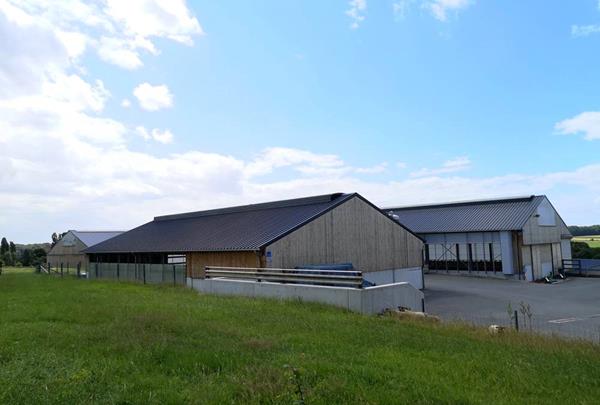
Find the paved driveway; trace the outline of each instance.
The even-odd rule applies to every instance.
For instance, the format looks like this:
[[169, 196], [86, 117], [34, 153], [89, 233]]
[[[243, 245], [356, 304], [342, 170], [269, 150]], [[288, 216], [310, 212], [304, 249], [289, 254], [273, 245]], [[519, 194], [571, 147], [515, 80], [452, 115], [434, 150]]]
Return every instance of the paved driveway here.
[[[559, 333], [564, 335], [589, 339], [600, 342], [600, 278], [573, 278], [554, 284], [539, 284], [522, 281], [433, 274], [427, 274], [425, 278], [426, 311], [446, 319], [459, 319], [484, 325], [495, 324], [510, 324], [507, 308], [510, 302], [513, 309], [518, 309], [521, 302], [529, 304], [533, 315], [531, 322], [533, 328], [538, 331]], [[519, 313], [521, 326], [527, 328], [528, 319]]]

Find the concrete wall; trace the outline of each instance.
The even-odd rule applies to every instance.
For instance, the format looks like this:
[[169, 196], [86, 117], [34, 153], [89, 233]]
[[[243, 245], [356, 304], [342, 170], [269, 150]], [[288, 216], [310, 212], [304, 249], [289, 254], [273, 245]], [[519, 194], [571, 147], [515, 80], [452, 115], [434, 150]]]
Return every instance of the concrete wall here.
[[363, 278], [368, 281], [377, 285], [382, 285], [403, 282], [408, 282], [414, 287], [420, 290], [424, 289], [423, 280], [423, 272], [421, 267], [412, 267], [414, 268], [409, 268], [363, 273]]
[[366, 314], [374, 314], [379, 313], [386, 309], [395, 309], [399, 307], [409, 308], [415, 311], [421, 311], [424, 294], [408, 283], [397, 283], [361, 289], [338, 287], [319, 286], [262, 282], [222, 279], [194, 279], [188, 278], [187, 282], [189, 286], [201, 292], [209, 294], [272, 298], [291, 300], [300, 300], [327, 304]]

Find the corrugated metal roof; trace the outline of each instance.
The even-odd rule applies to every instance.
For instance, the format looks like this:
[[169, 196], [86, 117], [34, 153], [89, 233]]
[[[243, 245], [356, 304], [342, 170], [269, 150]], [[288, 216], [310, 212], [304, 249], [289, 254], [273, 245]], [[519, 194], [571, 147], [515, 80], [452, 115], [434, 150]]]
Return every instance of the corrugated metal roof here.
[[279, 237], [294, 230], [334, 207], [357, 195], [337, 193], [327, 195], [221, 209], [155, 217], [153, 221], [131, 230], [86, 250], [87, 253], [164, 252], [217, 251], [253, 251], [265, 246]]
[[497, 231], [505, 231], [522, 229], [527, 220], [534, 214], [537, 207], [546, 196], [531, 196], [525, 197], [463, 202], [406, 207], [390, 208], [382, 210], [387, 213], [391, 211], [398, 216], [399, 221], [418, 234], [438, 233]]
[[72, 230], [71, 232], [79, 239], [88, 247], [92, 246], [107, 240], [123, 233], [123, 231], [80, 231]]

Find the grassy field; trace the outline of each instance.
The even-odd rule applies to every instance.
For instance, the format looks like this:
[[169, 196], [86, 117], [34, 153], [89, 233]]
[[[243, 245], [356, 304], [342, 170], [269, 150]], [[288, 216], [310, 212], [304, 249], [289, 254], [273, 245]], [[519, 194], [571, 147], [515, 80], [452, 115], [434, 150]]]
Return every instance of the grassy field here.
[[591, 344], [565, 342], [522, 335], [491, 336], [484, 330], [395, 319], [391, 317], [369, 317], [315, 304], [204, 296], [183, 288], [79, 280], [8, 270], [0, 277], [0, 404], [65, 403], [172, 404], [185, 403], [299, 403], [302, 396], [306, 404], [355, 403], [597, 403], [600, 396], [600, 348]]
[[582, 242], [587, 243], [589, 247], [594, 248], [600, 248], [600, 235], [596, 235], [594, 236], [577, 236], [573, 238], [574, 243], [575, 242]]

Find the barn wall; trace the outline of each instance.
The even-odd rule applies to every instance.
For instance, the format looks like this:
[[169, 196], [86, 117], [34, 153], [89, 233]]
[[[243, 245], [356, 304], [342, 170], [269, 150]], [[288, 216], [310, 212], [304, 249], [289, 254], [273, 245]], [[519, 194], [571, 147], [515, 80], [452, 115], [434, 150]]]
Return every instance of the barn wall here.
[[80, 253], [88, 247], [85, 245], [71, 233], [67, 233], [50, 251], [47, 256], [47, 262], [53, 267], [59, 269], [62, 262], [65, 271], [67, 268], [76, 270], [78, 263], [81, 263], [82, 269], [87, 269], [89, 261], [87, 255]]
[[[562, 266], [561, 262], [562, 258], [560, 243], [554, 243], [552, 244], [540, 244], [525, 246], [522, 247], [522, 255], [523, 271], [529, 281], [538, 280], [550, 274], [554, 271], [555, 273]], [[531, 274], [531, 267], [533, 264], [533, 274]]]
[[297, 266], [351, 262], [355, 268], [367, 272], [416, 267], [422, 267], [422, 241], [358, 197], [351, 199], [283, 238], [266, 247], [267, 256], [271, 252], [271, 257], [267, 263], [267, 267], [284, 268], [292, 268]]
[[187, 277], [204, 278], [206, 266], [219, 266], [242, 267], [261, 267], [260, 258], [257, 252], [194, 252], [186, 254], [187, 270]]
[[[523, 228], [523, 242], [525, 245], [554, 243], [560, 243], [561, 235], [571, 235], [566, 225], [546, 198], [540, 205], [536, 213], [538, 216], [533, 216], [528, 220]], [[553, 216], [554, 221], [548, 221], [548, 216]], [[544, 225], [552, 222], [555, 225]]]

